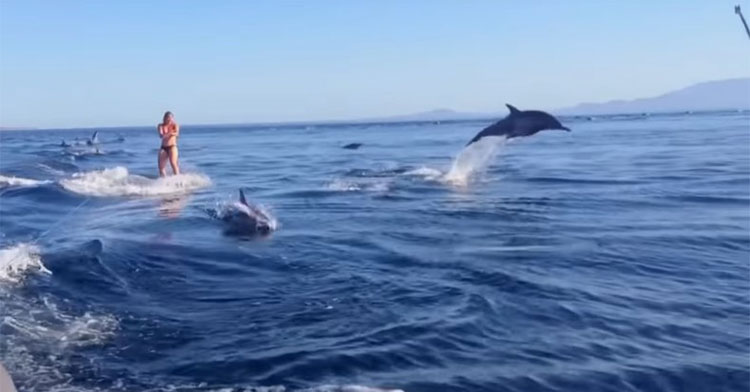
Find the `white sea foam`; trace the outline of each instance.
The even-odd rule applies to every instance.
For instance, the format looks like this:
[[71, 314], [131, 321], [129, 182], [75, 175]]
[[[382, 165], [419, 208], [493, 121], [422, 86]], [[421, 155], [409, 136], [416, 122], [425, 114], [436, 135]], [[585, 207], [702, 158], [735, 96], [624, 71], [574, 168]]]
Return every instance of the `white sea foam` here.
[[[3, 363], [15, 380], [24, 380], [23, 390], [36, 391], [76, 391], [84, 390], [67, 386], [71, 376], [60, 370], [66, 366], [60, 364], [68, 356], [67, 349], [100, 344], [111, 336], [117, 328], [117, 319], [108, 315], [99, 315], [88, 312], [81, 314], [71, 314], [57, 306], [52, 296], [34, 296], [30, 301], [29, 294], [19, 294], [17, 283], [22, 282], [24, 277], [35, 271], [50, 273], [42, 263], [39, 247], [28, 243], [21, 243], [0, 250], [0, 328], [5, 351], [2, 356]], [[37, 355], [40, 351], [48, 354], [42, 358]]]
[[0, 249], [0, 281], [8, 281], [19, 282], [29, 271], [39, 271], [51, 273], [42, 263], [39, 248], [32, 244], [22, 243], [4, 249]]
[[421, 167], [416, 169], [410, 170], [402, 174], [406, 176], [422, 177], [427, 180], [432, 181], [441, 179], [444, 175], [443, 172], [437, 169], [426, 167]]
[[113, 335], [118, 324], [116, 319], [109, 315], [96, 315], [88, 312], [78, 316], [72, 316], [60, 310], [49, 299], [43, 299], [44, 306], [36, 309], [30, 315], [12, 311], [0, 324], [7, 328], [14, 330], [15, 339], [30, 339], [40, 343], [45, 343], [56, 346], [52, 351], [58, 351], [70, 347], [80, 347], [100, 344]]
[[107, 169], [74, 174], [71, 178], [61, 180], [59, 184], [69, 191], [90, 196], [155, 196], [160, 195], [183, 194], [211, 185], [211, 179], [203, 174], [189, 173], [154, 179], [129, 173], [125, 167], [116, 167]]
[[326, 184], [326, 189], [333, 191], [339, 191], [344, 192], [357, 191], [361, 190], [361, 186], [354, 182], [340, 179], [336, 179]]
[[[117, 319], [109, 315], [98, 315], [90, 313], [74, 316], [59, 309], [46, 297], [39, 301], [30, 302], [9, 292], [0, 293], [0, 312], [5, 315], [0, 321], [0, 326], [3, 330], [8, 349], [4, 355], [3, 361], [9, 372], [18, 380], [25, 380], [23, 390], [34, 391], [64, 392], [100, 391], [100, 389], [91, 389], [73, 386], [68, 384], [73, 376], [65, 372], [67, 358], [70, 358], [70, 350], [101, 344], [111, 338], [118, 326]], [[47, 353], [45, 357], [38, 357], [39, 352]]]
[[454, 160], [451, 168], [443, 178], [444, 181], [450, 183], [458, 185], [463, 185], [467, 184], [472, 175], [486, 168], [498, 151], [498, 148], [504, 145], [507, 139], [503, 137], [485, 137], [470, 145], [461, 150]]
[[333, 191], [344, 192], [356, 192], [360, 191], [381, 192], [387, 192], [390, 188], [390, 181], [379, 179], [376, 181], [352, 181], [341, 179], [336, 179], [326, 184], [326, 189]]
[[35, 186], [46, 183], [49, 183], [49, 181], [43, 181], [31, 179], [22, 178], [18, 177], [0, 175], [0, 188], [5, 187], [9, 187], [13, 186], [20, 187], [26, 187]]

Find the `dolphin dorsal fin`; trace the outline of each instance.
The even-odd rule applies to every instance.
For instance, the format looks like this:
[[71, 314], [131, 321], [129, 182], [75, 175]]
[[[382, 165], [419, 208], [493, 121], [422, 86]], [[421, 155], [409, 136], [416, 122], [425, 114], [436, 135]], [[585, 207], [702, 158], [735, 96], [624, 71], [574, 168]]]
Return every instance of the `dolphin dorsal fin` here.
[[519, 110], [515, 107], [513, 105], [509, 104], [506, 103], [506, 107], [509, 109], [510, 113], [510, 115], [515, 115], [520, 114], [520, 110]]
[[240, 198], [240, 203], [241, 203], [245, 205], [249, 205], [248, 204], [245, 197], [244, 193], [242, 189], [239, 190]]
[[90, 140], [93, 142], [96, 142], [97, 141], [98, 131], [95, 131], [92, 136]]

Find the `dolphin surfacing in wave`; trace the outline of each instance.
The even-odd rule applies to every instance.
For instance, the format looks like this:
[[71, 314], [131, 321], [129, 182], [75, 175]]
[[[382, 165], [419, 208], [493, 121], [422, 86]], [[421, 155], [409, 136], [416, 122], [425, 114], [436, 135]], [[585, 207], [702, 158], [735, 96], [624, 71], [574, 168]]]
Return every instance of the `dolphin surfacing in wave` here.
[[484, 129], [480, 132], [468, 143], [467, 146], [485, 137], [492, 136], [503, 136], [508, 139], [518, 137], [523, 137], [530, 136], [542, 130], [559, 130], [570, 131], [570, 129], [564, 126], [553, 116], [545, 112], [532, 110], [528, 111], [521, 111], [509, 104], [506, 104], [511, 113], [503, 119]]
[[232, 235], [245, 235], [249, 236], [256, 235], [269, 235], [276, 227], [275, 220], [268, 215], [262, 210], [247, 202], [243, 190], [240, 188], [239, 193], [240, 197], [239, 202], [235, 202], [227, 206], [225, 210], [218, 213], [216, 217], [225, 223], [227, 227], [224, 233]]

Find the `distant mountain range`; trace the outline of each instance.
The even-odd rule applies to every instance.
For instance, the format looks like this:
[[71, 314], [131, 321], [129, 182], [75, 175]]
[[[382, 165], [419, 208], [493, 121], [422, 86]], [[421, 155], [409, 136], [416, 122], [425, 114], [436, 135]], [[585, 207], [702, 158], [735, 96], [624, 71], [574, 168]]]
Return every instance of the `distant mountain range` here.
[[558, 114], [618, 114], [650, 112], [648, 113], [690, 111], [704, 111], [730, 109], [750, 109], [750, 77], [700, 83], [675, 91], [654, 97], [631, 100], [617, 100], [601, 103], [584, 103], [568, 108], [553, 111]]
[[[600, 103], [582, 103], [572, 107], [550, 110], [550, 112], [560, 115], [590, 115], [669, 112], [750, 109], [750, 77], [698, 83], [682, 89], [670, 92], [654, 97], [631, 100], [616, 100]], [[508, 114], [505, 110], [493, 113], [479, 113], [459, 112], [448, 109], [437, 109], [431, 111], [407, 115], [357, 120], [365, 122], [398, 122], [421, 121], [443, 121], [500, 118]]]

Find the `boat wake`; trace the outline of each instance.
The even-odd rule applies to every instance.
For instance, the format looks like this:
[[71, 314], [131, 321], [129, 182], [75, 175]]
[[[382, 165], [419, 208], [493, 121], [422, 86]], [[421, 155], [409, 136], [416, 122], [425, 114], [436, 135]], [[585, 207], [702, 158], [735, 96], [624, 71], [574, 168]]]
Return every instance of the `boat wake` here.
[[0, 346], [0, 360], [14, 378], [15, 384], [24, 386], [23, 390], [36, 391], [61, 391], [73, 390], [64, 387], [72, 377], [65, 373], [66, 363], [72, 349], [100, 344], [108, 339], [117, 328], [118, 322], [113, 316], [95, 314], [90, 312], [74, 313], [62, 308], [54, 297], [24, 288], [27, 278], [31, 278], [34, 272], [52, 273], [43, 265], [39, 247], [28, 242], [0, 249], [0, 329], [3, 337]]

